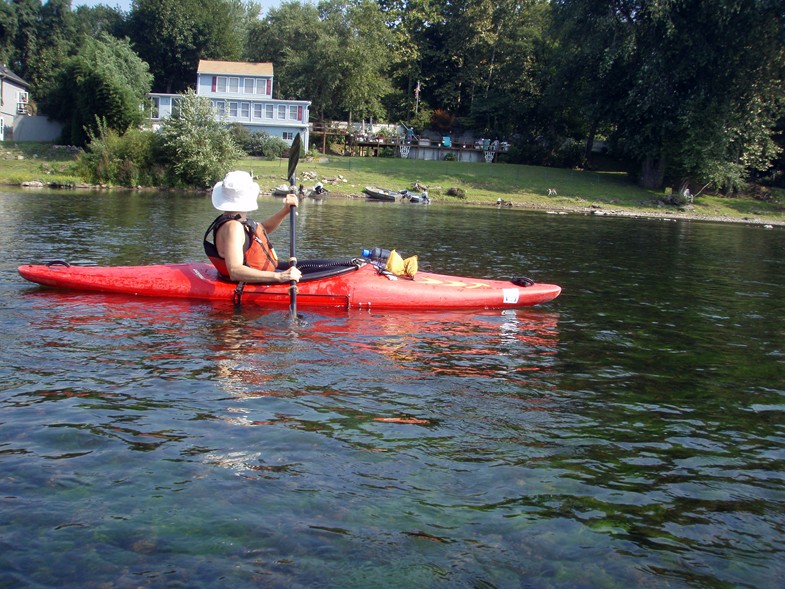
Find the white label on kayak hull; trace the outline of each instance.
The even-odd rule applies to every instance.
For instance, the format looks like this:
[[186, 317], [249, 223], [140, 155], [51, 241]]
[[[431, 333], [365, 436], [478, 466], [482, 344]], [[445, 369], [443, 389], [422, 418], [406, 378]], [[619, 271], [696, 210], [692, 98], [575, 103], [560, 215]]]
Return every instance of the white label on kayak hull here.
[[515, 288], [507, 288], [503, 290], [503, 300], [504, 304], [517, 304], [519, 299], [519, 289]]

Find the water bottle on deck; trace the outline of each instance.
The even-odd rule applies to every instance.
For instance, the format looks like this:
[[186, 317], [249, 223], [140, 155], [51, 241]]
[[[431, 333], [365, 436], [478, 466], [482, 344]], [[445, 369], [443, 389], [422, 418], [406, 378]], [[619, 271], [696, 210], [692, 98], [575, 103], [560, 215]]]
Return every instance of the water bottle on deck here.
[[370, 259], [374, 261], [384, 261], [388, 259], [390, 254], [390, 250], [376, 247], [372, 249], [363, 249], [361, 256], [364, 258]]

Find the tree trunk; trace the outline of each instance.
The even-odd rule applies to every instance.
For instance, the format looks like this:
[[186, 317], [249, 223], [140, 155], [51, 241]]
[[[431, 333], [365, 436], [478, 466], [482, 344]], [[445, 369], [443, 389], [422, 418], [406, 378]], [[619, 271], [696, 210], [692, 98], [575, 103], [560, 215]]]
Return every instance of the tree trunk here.
[[594, 140], [596, 136], [597, 126], [598, 126], [596, 121], [592, 121], [590, 130], [586, 140], [583, 158], [582, 167], [586, 167], [591, 157], [593, 146]]
[[651, 189], [658, 189], [662, 188], [664, 180], [665, 165], [665, 161], [664, 157], [657, 158], [647, 157], [642, 163], [639, 181], [639, 185], [644, 188]]

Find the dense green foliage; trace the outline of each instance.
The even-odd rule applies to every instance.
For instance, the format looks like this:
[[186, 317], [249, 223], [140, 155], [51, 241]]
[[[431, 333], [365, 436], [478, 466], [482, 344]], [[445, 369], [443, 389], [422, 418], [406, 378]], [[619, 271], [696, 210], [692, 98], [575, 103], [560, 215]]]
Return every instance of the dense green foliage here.
[[152, 82], [147, 65], [135, 54], [126, 40], [120, 40], [103, 33], [97, 39], [88, 37], [76, 55], [66, 60], [53, 83], [51, 91], [41, 100], [41, 105], [52, 118], [66, 122], [64, 137], [66, 142], [76, 145], [84, 145], [88, 135], [96, 131], [96, 120], [101, 119], [107, 127], [122, 133], [141, 124], [146, 116], [142, 107]]
[[236, 144], [230, 129], [219, 121], [215, 120], [208, 100], [189, 90], [182, 97], [179, 112], [165, 121], [157, 134], [132, 128], [121, 135], [100, 118], [94, 130], [90, 130], [90, 140], [87, 150], [79, 159], [79, 167], [84, 178], [93, 183], [132, 186], [208, 187], [225, 175], [243, 154]]
[[130, 129], [122, 135], [100, 120], [95, 130], [90, 132], [90, 140], [87, 150], [79, 156], [78, 165], [82, 177], [95, 184], [104, 184], [130, 186], [163, 186], [168, 184], [165, 167], [161, 165], [162, 152], [160, 135], [134, 129]]
[[239, 148], [249, 156], [263, 157], [269, 160], [284, 157], [288, 150], [289, 146], [284, 140], [278, 137], [274, 137], [263, 131], [259, 132], [251, 132], [245, 126], [238, 124], [232, 124], [230, 127], [230, 134], [232, 139]]
[[168, 164], [176, 183], [188, 186], [208, 187], [224, 176], [243, 154], [232, 139], [229, 129], [221, 122], [216, 120], [208, 99], [196, 95], [191, 89], [182, 96], [179, 112], [166, 120], [160, 131], [163, 159]]
[[[0, 54], [14, 71], [32, 83], [32, 95], [48, 113], [71, 107], [61, 91], [60, 75], [100, 32], [130, 39], [131, 47], [149, 66], [155, 91], [182, 91], [193, 86], [198, 59], [271, 61], [276, 73], [275, 98], [310, 99], [312, 116], [318, 120], [404, 121], [421, 131], [429, 126], [441, 134], [471, 130], [479, 136], [511, 140], [515, 148], [509, 156], [518, 163], [584, 167], [597, 140], [645, 186], [737, 191], [749, 180], [785, 183], [782, 153], [785, 106], [785, 6], [784, 0], [591, 0], [323, 0], [317, 4], [289, 0], [263, 14], [258, 5], [237, 0], [135, 0], [128, 14], [103, 6], [69, 11], [69, 0], [0, 0]], [[108, 127], [123, 131], [108, 113], [92, 112], [107, 119]]]
[[135, 0], [132, 10], [128, 16], [127, 32], [141, 58], [147, 61], [155, 78], [153, 89], [158, 92], [181, 92], [194, 85], [199, 58], [234, 60], [241, 60], [244, 37], [245, 11], [240, 3], [232, 0]]
[[697, 178], [729, 191], [737, 189], [747, 174], [766, 171], [778, 150], [773, 141], [773, 127], [783, 115], [784, 16], [783, 3], [766, 0], [725, 1], [687, 0], [631, 0], [609, 3], [581, 0], [565, 0], [555, 3], [554, 19], [561, 39], [583, 39], [570, 47], [556, 71], [583, 84], [560, 102], [594, 130], [606, 128], [617, 152], [630, 161], [640, 163], [643, 186], [660, 187], [665, 179]]

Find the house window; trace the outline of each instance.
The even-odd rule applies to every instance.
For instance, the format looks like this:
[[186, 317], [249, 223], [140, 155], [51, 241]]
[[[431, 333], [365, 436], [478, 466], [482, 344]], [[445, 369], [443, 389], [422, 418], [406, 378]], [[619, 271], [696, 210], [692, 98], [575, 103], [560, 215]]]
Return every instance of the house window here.
[[151, 119], [158, 119], [160, 115], [160, 97], [151, 97]]
[[216, 92], [225, 93], [227, 89], [228, 82], [226, 77], [219, 76], [215, 81], [214, 87]]
[[268, 105], [265, 105], [265, 118], [269, 119], [273, 119], [274, 115], [274, 105], [270, 104], [266, 104]]
[[230, 93], [239, 93], [239, 78], [234, 77], [228, 79], [228, 84], [229, 88], [228, 89]]
[[267, 85], [265, 82], [265, 80], [259, 79], [256, 84], [256, 94], [265, 95], [269, 95], [269, 92], [267, 92]]
[[230, 101], [229, 104], [229, 117], [234, 118], [238, 117], [238, 102], [234, 101]]
[[289, 118], [293, 120], [297, 120], [297, 106], [291, 105], [293, 106], [289, 106]]
[[279, 105], [278, 108], [278, 114], [277, 119], [282, 120], [286, 118], [286, 106], [284, 105]]
[[240, 110], [241, 118], [245, 119], [249, 119], [250, 117], [250, 103], [246, 102], [242, 102], [241, 104], [240, 102]]
[[253, 108], [253, 117], [256, 119], [261, 119], [263, 116], [263, 107], [264, 105], [260, 103], [254, 103]]
[[290, 131], [285, 131], [282, 133], [282, 137], [284, 140], [291, 141], [294, 139], [294, 133]]
[[212, 101], [212, 105], [216, 112], [218, 116], [223, 117], [225, 114], [226, 105], [225, 107], [225, 101], [221, 100], [215, 100], [217, 101]]
[[253, 94], [254, 92], [254, 79], [252, 78], [244, 78], [244, 83], [243, 92], [246, 94]]
[[181, 98], [172, 98], [171, 116], [175, 117], [179, 117], [181, 113]]

